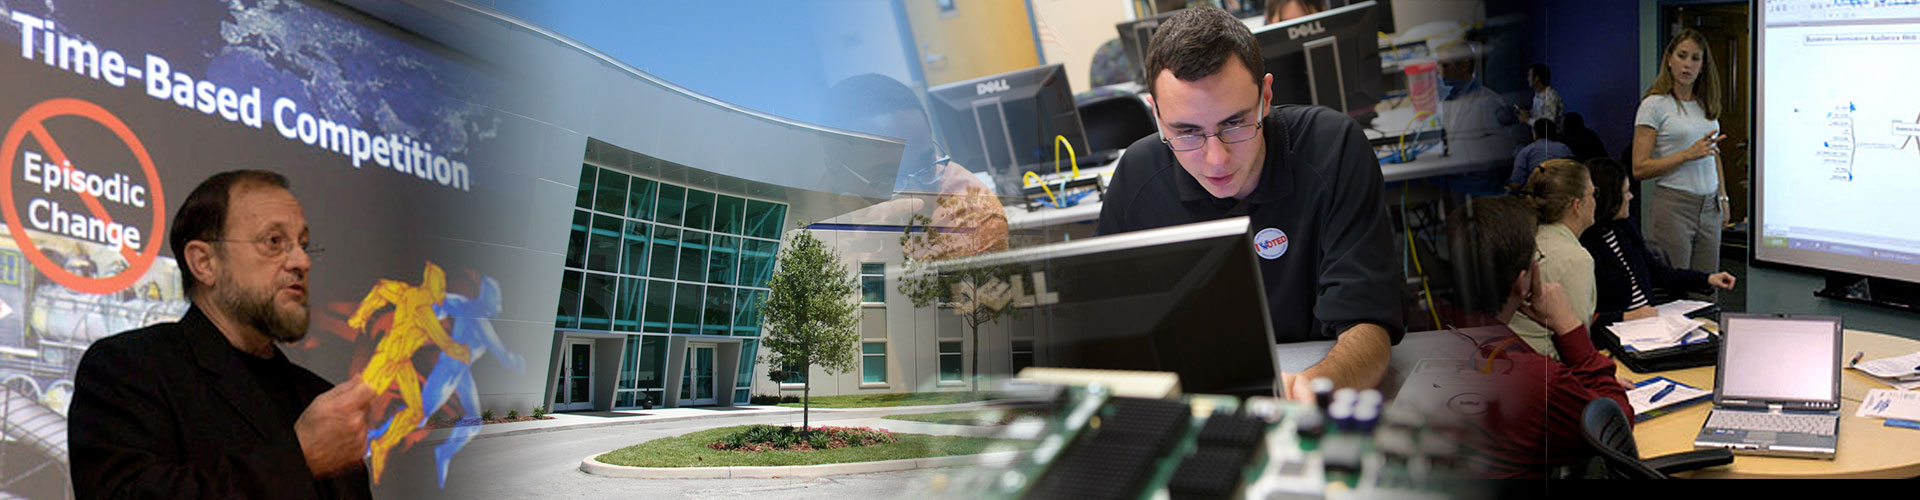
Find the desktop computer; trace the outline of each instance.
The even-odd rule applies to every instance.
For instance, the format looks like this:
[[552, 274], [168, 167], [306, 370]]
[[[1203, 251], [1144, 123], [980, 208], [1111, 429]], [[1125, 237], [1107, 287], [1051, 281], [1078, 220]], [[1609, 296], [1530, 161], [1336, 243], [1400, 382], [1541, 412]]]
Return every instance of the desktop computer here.
[[954, 161], [976, 172], [986, 172], [993, 177], [996, 191], [1004, 197], [1019, 194], [1025, 172], [1052, 173], [1058, 151], [1059, 168], [1072, 168], [1067, 147], [1056, 146], [1056, 137], [1064, 137], [1083, 167], [1111, 161], [1111, 155], [1101, 156], [1090, 150], [1063, 65], [1054, 64], [983, 77], [929, 88], [938, 133]]
[[1376, 2], [1368, 1], [1353, 4], [1259, 28], [1253, 31], [1265, 59], [1265, 70], [1274, 76], [1274, 104], [1312, 104], [1332, 108], [1356, 117], [1371, 113], [1381, 97], [1381, 64], [1377, 37]]

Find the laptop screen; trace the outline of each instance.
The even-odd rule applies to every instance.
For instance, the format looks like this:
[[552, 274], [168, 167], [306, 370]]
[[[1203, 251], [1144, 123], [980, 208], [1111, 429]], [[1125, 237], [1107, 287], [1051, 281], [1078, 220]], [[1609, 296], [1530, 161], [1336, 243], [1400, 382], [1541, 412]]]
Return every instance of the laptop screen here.
[[1837, 401], [1838, 343], [1839, 329], [1836, 318], [1785, 318], [1744, 316], [1728, 314], [1723, 319], [1723, 329], [1726, 333], [1719, 376], [1719, 397], [1748, 400]]

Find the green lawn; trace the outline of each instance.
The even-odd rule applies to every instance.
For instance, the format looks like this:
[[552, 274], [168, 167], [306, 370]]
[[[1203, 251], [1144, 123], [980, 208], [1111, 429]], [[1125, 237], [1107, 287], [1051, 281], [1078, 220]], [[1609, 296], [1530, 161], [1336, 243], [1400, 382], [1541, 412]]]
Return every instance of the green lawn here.
[[1030, 447], [1032, 443], [982, 438], [895, 433], [899, 442], [882, 445], [809, 451], [737, 452], [708, 449], [707, 445], [748, 426], [735, 426], [705, 430], [680, 436], [658, 439], [619, 449], [596, 457], [599, 462], [617, 465], [644, 467], [774, 466], [830, 464], [974, 454]]
[[1013, 416], [1037, 415], [1042, 417], [1046, 414], [1045, 410], [1036, 408], [1017, 408], [1015, 409], [995, 409], [928, 413], [889, 415], [882, 418], [887, 419], [957, 425], [997, 425], [1011, 414]]
[[[858, 408], [954, 404], [1005, 398], [1010, 396], [995, 392], [957, 392], [907, 393], [885, 393], [830, 396], [815, 396], [809, 399], [813, 408]], [[803, 405], [797, 401], [792, 403], [781, 403], [777, 406], [799, 408]]]

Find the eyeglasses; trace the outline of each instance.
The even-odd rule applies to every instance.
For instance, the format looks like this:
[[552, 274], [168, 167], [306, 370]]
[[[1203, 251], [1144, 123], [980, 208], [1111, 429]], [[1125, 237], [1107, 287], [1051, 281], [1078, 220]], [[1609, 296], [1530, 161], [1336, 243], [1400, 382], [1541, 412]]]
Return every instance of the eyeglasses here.
[[286, 255], [293, 249], [297, 247], [312, 260], [317, 260], [319, 254], [324, 252], [324, 248], [311, 245], [311, 243], [306, 241], [297, 242], [292, 238], [283, 233], [273, 232], [252, 240], [230, 239], [217, 239], [208, 241], [226, 242], [253, 243], [262, 256], [269, 259], [278, 258]]
[[1251, 124], [1222, 129], [1212, 134], [1185, 135], [1169, 138], [1162, 138], [1162, 142], [1168, 145], [1173, 152], [1183, 152], [1197, 150], [1205, 147], [1208, 138], [1217, 138], [1223, 144], [1234, 144], [1249, 141], [1256, 137], [1264, 121], [1264, 115], [1263, 114]]
[[908, 179], [912, 182], [923, 185], [932, 185], [938, 182], [940, 178], [940, 167], [953, 161], [950, 156], [941, 156], [925, 167], [917, 171], [907, 175]]

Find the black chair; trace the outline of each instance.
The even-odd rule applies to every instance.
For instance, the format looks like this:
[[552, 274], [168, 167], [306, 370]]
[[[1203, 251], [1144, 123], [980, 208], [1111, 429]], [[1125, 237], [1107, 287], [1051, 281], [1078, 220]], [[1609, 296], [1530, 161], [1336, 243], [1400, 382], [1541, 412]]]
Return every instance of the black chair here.
[[1608, 477], [1627, 479], [1664, 479], [1676, 473], [1708, 467], [1730, 464], [1735, 456], [1727, 449], [1704, 449], [1666, 455], [1644, 460], [1640, 459], [1627, 415], [1614, 399], [1602, 397], [1590, 401], [1583, 411], [1583, 434], [1588, 444], [1598, 452], [1605, 463]]

